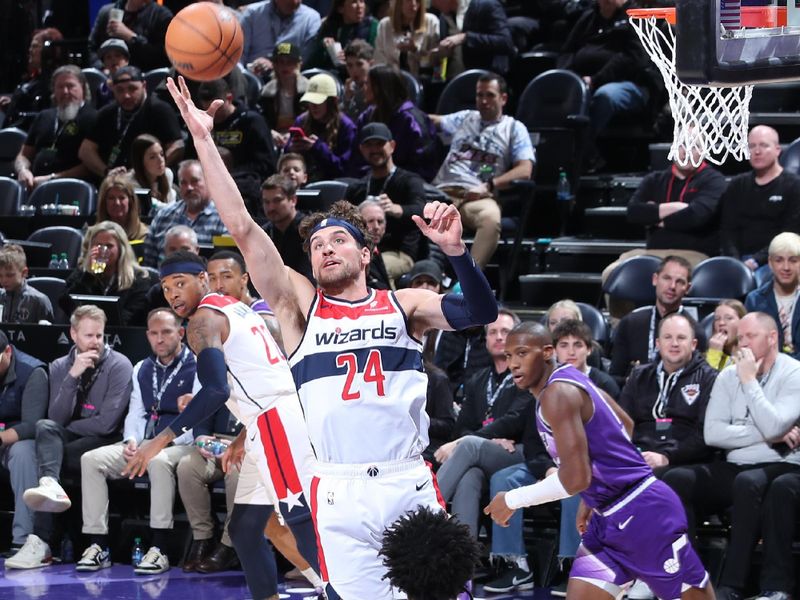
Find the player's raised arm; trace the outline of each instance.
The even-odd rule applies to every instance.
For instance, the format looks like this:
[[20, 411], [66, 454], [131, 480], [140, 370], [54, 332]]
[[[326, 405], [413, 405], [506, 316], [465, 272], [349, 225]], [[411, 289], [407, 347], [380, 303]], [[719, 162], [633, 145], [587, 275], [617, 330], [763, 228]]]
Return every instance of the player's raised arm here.
[[438, 295], [426, 290], [410, 289], [399, 290], [398, 295], [411, 322], [415, 334], [420, 334], [428, 329], [457, 330], [490, 323], [497, 319], [497, 303], [488, 281], [467, 250], [462, 238], [461, 216], [455, 206], [436, 201], [425, 205], [422, 218], [415, 215], [411, 217], [424, 235], [439, 246], [453, 266], [457, 278], [461, 285], [463, 295], [451, 294]]
[[[171, 77], [167, 81], [167, 86], [192, 136], [197, 153], [205, 174], [208, 188], [223, 222], [235, 241], [250, 268], [250, 273], [255, 287], [275, 311], [281, 311], [281, 307], [287, 303], [297, 303], [294, 287], [281, 256], [269, 237], [257, 224], [248, 212], [239, 190], [224, 164], [211, 134], [213, 127], [213, 116], [223, 102], [216, 99], [205, 112], [196, 107], [183, 78], [179, 76], [177, 85]], [[312, 294], [314, 290], [309, 283], [308, 287]]]

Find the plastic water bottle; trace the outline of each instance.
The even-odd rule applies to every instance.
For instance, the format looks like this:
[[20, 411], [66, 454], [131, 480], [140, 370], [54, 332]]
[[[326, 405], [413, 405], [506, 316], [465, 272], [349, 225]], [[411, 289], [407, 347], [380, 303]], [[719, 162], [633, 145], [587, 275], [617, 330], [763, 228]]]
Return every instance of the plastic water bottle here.
[[487, 164], [482, 164], [479, 170], [479, 179], [483, 182], [487, 184], [493, 178], [495, 169], [491, 165]]
[[219, 440], [213, 439], [215, 440], [204, 441], [202, 440], [197, 442], [197, 446], [216, 456], [221, 456], [225, 451], [228, 445]]
[[69, 263], [67, 256], [67, 253], [63, 252], [60, 254], [60, 258], [58, 261], [58, 268], [63, 270], [67, 270], [70, 268]]
[[51, 269], [55, 270], [60, 268], [59, 263], [59, 259], [57, 254], [51, 254], [51, 258], [48, 265], [48, 268]]
[[560, 232], [562, 236], [566, 234], [567, 225], [571, 211], [573, 198], [571, 193], [570, 184], [565, 171], [562, 167], [559, 171], [558, 181], [556, 187], [556, 195], [558, 203], [561, 225]]
[[137, 537], [134, 540], [134, 544], [132, 550], [131, 559], [131, 563], [133, 567], [138, 567], [144, 555], [144, 549], [141, 542], [141, 538]]

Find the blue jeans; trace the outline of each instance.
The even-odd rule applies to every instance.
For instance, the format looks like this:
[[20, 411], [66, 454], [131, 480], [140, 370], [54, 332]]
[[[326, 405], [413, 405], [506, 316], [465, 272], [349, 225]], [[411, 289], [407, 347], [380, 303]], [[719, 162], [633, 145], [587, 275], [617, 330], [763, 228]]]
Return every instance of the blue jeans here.
[[[511, 557], [527, 556], [523, 538], [523, 510], [517, 510], [510, 519], [507, 527], [502, 527], [493, 523], [491, 550], [491, 554], [496, 556]], [[580, 502], [580, 496], [576, 495], [561, 501], [561, 511], [559, 549], [559, 557], [574, 557], [581, 540], [575, 525], [576, 516]], [[494, 498], [497, 493], [533, 484], [537, 481], [530, 472], [526, 464], [522, 463], [508, 467], [496, 472], [490, 479], [490, 498]]]
[[11, 485], [15, 500], [15, 507], [12, 525], [13, 542], [20, 545], [24, 544], [29, 534], [33, 533], [33, 513], [23, 501], [23, 495], [25, 491], [38, 485], [38, 477], [37, 464], [34, 440], [26, 439], [0, 449], [0, 465], [9, 470]]
[[645, 112], [648, 100], [647, 92], [632, 82], [626, 81], [606, 83], [596, 89], [593, 94], [590, 105], [590, 124], [593, 134], [603, 130], [613, 117], [621, 113], [631, 113], [636, 114]]

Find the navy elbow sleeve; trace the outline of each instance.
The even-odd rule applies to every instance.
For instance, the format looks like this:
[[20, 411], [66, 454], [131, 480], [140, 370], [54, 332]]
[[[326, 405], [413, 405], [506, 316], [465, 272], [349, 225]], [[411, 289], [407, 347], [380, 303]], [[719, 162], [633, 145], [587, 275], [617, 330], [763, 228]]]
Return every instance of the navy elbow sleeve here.
[[469, 253], [465, 253], [459, 256], [448, 256], [457, 278], [461, 285], [463, 296], [455, 294], [446, 294], [442, 300], [442, 311], [449, 324], [457, 330], [480, 325], [485, 325], [496, 320], [498, 312], [497, 302], [489, 284], [484, 274], [478, 267]]
[[224, 353], [218, 348], [205, 348], [197, 357], [197, 369], [198, 379], [202, 386], [184, 410], [169, 426], [176, 435], [183, 433], [212, 415], [223, 406], [230, 394], [230, 389], [227, 382], [227, 368], [224, 357]]

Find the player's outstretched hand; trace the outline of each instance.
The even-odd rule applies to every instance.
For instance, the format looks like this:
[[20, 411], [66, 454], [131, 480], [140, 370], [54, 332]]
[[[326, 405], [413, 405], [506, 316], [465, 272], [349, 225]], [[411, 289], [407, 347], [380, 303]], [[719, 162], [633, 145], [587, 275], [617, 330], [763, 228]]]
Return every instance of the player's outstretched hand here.
[[138, 476], [142, 476], [146, 473], [148, 464], [160, 451], [161, 447], [152, 440], [149, 440], [142, 443], [138, 448], [133, 456], [129, 459], [127, 464], [122, 471], [122, 475], [132, 479]]
[[456, 206], [437, 201], [426, 203], [423, 212], [423, 219], [417, 215], [412, 215], [413, 220], [425, 236], [440, 247], [445, 254], [455, 256], [463, 254], [465, 248], [462, 238], [463, 229], [459, 212]]
[[510, 518], [515, 513], [515, 509], [509, 508], [505, 500], [506, 492], [498, 492], [488, 505], [483, 510], [484, 514], [488, 515], [492, 518], [494, 522], [503, 527], [507, 527]]
[[216, 112], [223, 103], [223, 101], [218, 99], [213, 101], [206, 111], [200, 110], [194, 103], [183, 76], [179, 76], [177, 85], [172, 77], [167, 78], [167, 87], [182, 116], [188, 128], [191, 135], [196, 139], [206, 137], [213, 129], [213, 117]]

